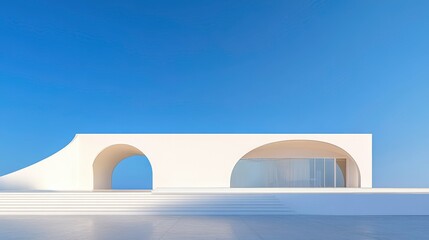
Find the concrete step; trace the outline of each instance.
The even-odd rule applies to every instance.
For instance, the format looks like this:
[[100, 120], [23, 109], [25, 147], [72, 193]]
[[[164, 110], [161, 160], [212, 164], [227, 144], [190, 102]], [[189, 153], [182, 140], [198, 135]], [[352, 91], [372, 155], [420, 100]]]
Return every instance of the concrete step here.
[[0, 193], [0, 215], [111, 215], [199, 215], [277, 215], [294, 214], [288, 208], [273, 195], [269, 194], [215, 194], [195, 193], [153, 194], [149, 192], [27, 192], [23, 193]]
[[288, 212], [272, 211], [274, 212], [266, 211], [257, 212], [245, 211], [244, 212], [238, 211], [228, 211], [224, 212], [220, 211], [206, 211], [208, 212], [200, 211], [170, 211], [166, 212], [154, 211], [128, 211], [130, 212], [120, 211], [116, 212], [110, 211], [100, 211], [102, 212], [94, 211], [55, 211], [51, 212], [45, 211], [24, 211], [22, 212], [14, 211], [9, 213], [5, 212], [0, 212], [0, 215], [21, 215], [25, 216], [32, 215], [85, 215], [163, 215], [170, 216], [193, 215], [219, 215], [223, 216], [228, 215], [293, 215], [293, 212]]

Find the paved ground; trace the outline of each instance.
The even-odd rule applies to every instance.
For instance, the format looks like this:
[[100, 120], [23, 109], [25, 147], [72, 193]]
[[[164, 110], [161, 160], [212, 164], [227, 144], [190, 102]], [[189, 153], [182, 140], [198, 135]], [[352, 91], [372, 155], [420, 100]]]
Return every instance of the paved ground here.
[[243, 239], [247, 240], [258, 239], [316, 239], [320, 240], [351, 239], [399, 239], [410, 240], [426, 239], [429, 234], [429, 216], [0, 216], [0, 239], [122, 239]]

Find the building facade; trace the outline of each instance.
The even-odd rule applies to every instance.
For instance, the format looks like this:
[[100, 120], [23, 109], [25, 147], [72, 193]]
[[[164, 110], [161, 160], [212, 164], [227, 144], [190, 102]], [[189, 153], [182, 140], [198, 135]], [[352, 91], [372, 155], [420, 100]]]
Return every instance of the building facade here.
[[152, 166], [153, 189], [164, 188], [372, 188], [372, 134], [366, 134], [77, 134], [71, 142], [60, 151], [45, 159], [25, 168], [0, 177], [0, 189], [21, 190], [80, 190], [87, 191], [111, 188], [112, 174], [114, 169], [120, 161], [128, 157], [137, 155], [146, 156]]

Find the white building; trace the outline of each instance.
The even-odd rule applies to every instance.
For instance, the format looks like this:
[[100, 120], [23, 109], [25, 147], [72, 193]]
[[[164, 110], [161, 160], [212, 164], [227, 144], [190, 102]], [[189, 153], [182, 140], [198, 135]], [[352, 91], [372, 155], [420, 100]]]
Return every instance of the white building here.
[[135, 155], [145, 155], [149, 160], [152, 167], [154, 189], [171, 188], [333, 188], [345, 187], [350, 188], [372, 188], [372, 134], [366, 134], [78, 134], [66, 147], [53, 155], [35, 164], [15, 172], [0, 177], [0, 189], [21, 190], [86, 190], [110, 189], [113, 170], [122, 159]]

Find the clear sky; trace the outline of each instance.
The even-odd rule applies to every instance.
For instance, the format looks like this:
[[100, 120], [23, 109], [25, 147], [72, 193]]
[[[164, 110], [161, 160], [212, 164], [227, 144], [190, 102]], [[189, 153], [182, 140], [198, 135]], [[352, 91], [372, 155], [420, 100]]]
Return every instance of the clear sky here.
[[11, 172], [43, 159], [65, 146], [76, 133], [373, 133], [373, 178], [375, 187], [429, 187], [429, 1], [202, 1], [123, 1], [1, 1], [0, 9], [0, 174]]

